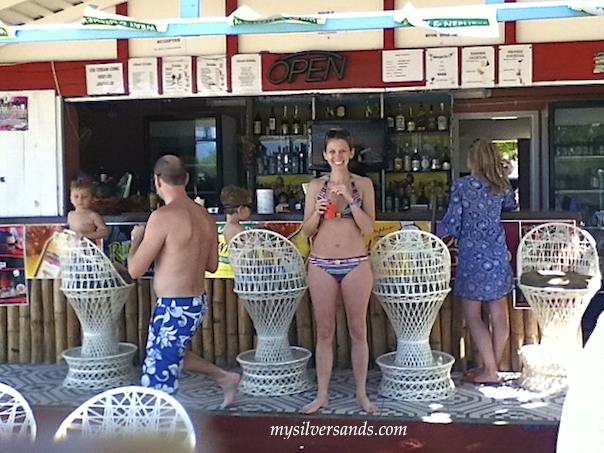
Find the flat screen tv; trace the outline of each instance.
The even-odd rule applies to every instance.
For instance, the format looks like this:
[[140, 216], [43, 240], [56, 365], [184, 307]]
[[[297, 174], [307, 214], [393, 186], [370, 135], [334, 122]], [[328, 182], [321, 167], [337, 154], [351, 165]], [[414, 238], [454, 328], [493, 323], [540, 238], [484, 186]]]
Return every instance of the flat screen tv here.
[[385, 121], [374, 119], [366, 120], [338, 120], [317, 122], [312, 125], [311, 159], [311, 163], [314, 168], [321, 169], [326, 169], [329, 167], [323, 157], [325, 134], [332, 129], [342, 128], [346, 129], [351, 133], [356, 151], [355, 157], [360, 155], [360, 165], [379, 166], [384, 162], [384, 149], [387, 138], [387, 133]]

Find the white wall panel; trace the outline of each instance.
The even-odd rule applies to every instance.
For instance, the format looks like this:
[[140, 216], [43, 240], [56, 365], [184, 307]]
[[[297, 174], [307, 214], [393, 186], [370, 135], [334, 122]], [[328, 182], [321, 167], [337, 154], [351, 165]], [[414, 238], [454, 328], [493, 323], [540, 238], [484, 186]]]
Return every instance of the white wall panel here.
[[[173, 19], [180, 18], [180, 0], [130, 0], [128, 4], [129, 16], [136, 18], [150, 20]], [[184, 50], [177, 54], [186, 56], [209, 55], [226, 55], [226, 36], [208, 36], [206, 37], [193, 37], [181, 38], [184, 43]], [[155, 39], [138, 39], [129, 41], [129, 49], [130, 57], [145, 57], [162, 56], [161, 52], [155, 50]], [[225, 17], [225, 0], [200, 0], [200, 17]]]
[[60, 183], [62, 184], [61, 152], [57, 143], [57, 128], [62, 126], [57, 124], [56, 98], [53, 91], [26, 91], [22, 92], [0, 92], [0, 96], [26, 96], [28, 100], [28, 131], [0, 131], [0, 176], [5, 177], [5, 182], [0, 183], [0, 217], [54, 216], [59, 214]]
[[[239, 40], [239, 53], [256, 53], [264, 51], [275, 53], [286, 53], [307, 50], [352, 50], [381, 49], [383, 45], [383, 30], [340, 32], [326, 33], [304, 33], [253, 35], [240, 35]], [[283, 13], [292, 14], [304, 14], [383, 11], [383, 0], [366, 0], [362, 1], [338, 0], [240, 0], [239, 5], [246, 5], [262, 15], [270, 15]]]

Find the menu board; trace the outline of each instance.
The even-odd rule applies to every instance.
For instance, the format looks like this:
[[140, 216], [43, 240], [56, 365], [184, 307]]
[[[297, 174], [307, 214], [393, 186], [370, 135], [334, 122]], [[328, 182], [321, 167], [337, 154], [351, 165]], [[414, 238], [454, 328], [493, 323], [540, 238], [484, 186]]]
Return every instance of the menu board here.
[[156, 58], [133, 58], [128, 61], [128, 82], [130, 95], [145, 96], [158, 95], [158, 75], [157, 71], [158, 67]]
[[86, 65], [86, 79], [87, 95], [93, 95], [124, 94], [125, 92], [123, 72], [123, 63], [112, 63], [110, 64]]
[[424, 76], [423, 71], [423, 49], [405, 50], [382, 51], [382, 81], [386, 83], [395, 82], [401, 82], [422, 81]]
[[495, 84], [495, 68], [494, 47], [468, 47], [462, 49], [462, 57], [461, 82], [462, 88], [468, 88], [473, 87], [477, 88], [488, 87], [493, 87]]
[[532, 85], [532, 45], [514, 45], [510, 46], [499, 46], [499, 63], [498, 86], [528, 86]]
[[0, 305], [28, 304], [25, 268], [25, 235], [23, 226], [11, 225], [13, 226], [0, 226]]
[[458, 65], [458, 52], [457, 48], [435, 48], [426, 50], [426, 88], [433, 89], [445, 89], [456, 88], [459, 86]]
[[227, 84], [226, 80], [227, 76], [227, 62], [225, 56], [217, 57], [201, 57], [197, 57], [197, 93], [218, 94], [223, 94], [227, 92]]
[[250, 94], [262, 92], [262, 86], [261, 55], [233, 55], [231, 62], [231, 83], [233, 93], [246, 93]]
[[162, 80], [163, 94], [192, 94], [192, 57], [164, 57], [162, 60]]

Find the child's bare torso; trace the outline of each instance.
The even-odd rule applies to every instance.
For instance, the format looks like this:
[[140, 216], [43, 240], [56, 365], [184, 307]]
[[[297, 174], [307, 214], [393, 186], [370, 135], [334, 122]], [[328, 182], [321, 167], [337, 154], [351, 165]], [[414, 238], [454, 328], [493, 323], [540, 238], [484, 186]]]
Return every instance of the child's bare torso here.
[[69, 229], [81, 235], [85, 235], [93, 233], [97, 230], [97, 228], [94, 222], [94, 211], [88, 209], [79, 211], [78, 210], [70, 211], [67, 218], [68, 226]]

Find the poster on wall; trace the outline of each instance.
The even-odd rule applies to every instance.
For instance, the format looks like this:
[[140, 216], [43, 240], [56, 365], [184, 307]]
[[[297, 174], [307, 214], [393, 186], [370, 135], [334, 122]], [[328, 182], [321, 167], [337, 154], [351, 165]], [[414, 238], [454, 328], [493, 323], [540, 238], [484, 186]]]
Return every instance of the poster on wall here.
[[227, 65], [226, 56], [216, 57], [205, 57], [199, 56], [197, 59], [197, 92], [204, 94], [225, 94], [227, 91]]
[[60, 277], [60, 259], [58, 251], [52, 240], [54, 233], [62, 231], [66, 225], [56, 224], [27, 225], [25, 229], [26, 247], [26, 259], [25, 268], [27, 279], [40, 278], [56, 278]]
[[461, 88], [474, 88], [493, 87], [495, 83], [495, 66], [494, 47], [468, 47], [462, 49]]
[[25, 96], [0, 96], [0, 131], [28, 131], [28, 98]]
[[133, 58], [128, 60], [128, 85], [130, 95], [143, 96], [153, 96], [158, 94], [158, 67], [156, 58]]
[[528, 86], [532, 85], [532, 45], [515, 45], [511, 46], [499, 46], [499, 59], [498, 86]]
[[0, 305], [28, 304], [28, 293], [26, 284], [25, 265], [25, 241], [24, 226], [20, 225], [0, 226]]
[[430, 89], [445, 89], [456, 88], [459, 86], [458, 67], [458, 52], [457, 48], [435, 48], [426, 50], [426, 87]]
[[246, 93], [250, 94], [262, 92], [262, 74], [261, 55], [233, 55], [231, 62], [231, 84], [233, 93]]
[[86, 79], [87, 95], [102, 95], [125, 94], [124, 78], [123, 73], [123, 63], [112, 63], [110, 64], [86, 65]]
[[382, 51], [382, 79], [383, 83], [422, 81], [424, 77], [423, 68], [423, 49], [415, 50], [404, 50]]
[[192, 57], [164, 57], [162, 60], [162, 80], [163, 94], [192, 94]]

